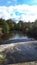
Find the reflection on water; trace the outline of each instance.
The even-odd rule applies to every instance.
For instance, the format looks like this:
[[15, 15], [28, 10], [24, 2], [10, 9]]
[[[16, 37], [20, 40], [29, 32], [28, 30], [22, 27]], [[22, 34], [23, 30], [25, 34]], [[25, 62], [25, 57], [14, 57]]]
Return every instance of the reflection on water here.
[[1, 36], [0, 41], [0, 43], [6, 40], [10, 40], [19, 39], [24, 39], [29, 40], [33, 40], [33, 38], [30, 38], [21, 32], [17, 32], [13, 31], [15, 32], [11, 32], [8, 34], [4, 34], [6, 35]]
[[8, 40], [20, 39], [33, 39], [31, 38], [30, 38], [27, 36], [21, 33], [22, 34], [16, 33], [13, 37]]
[[6, 34], [0, 37], [0, 43], [4, 42], [6, 40], [10, 40], [8, 39], [14, 37], [14, 34], [15, 36], [14, 32], [10, 32], [9, 34]]

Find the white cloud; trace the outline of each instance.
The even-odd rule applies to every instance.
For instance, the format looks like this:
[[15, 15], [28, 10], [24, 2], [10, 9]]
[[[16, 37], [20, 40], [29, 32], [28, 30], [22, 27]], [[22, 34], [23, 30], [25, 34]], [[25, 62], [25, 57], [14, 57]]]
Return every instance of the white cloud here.
[[[37, 5], [30, 6], [25, 4], [22, 5], [10, 6], [6, 7], [8, 6], [0, 6], [0, 18], [3, 17], [1, 18], [7, 19], [12, 18], [10, 19], [15, 18], [17, 20], [22, 19], [20, 20], [26, 21], [30, 21], [28, 20], [33, 21], [36, 19], [37, 19]], [[22, 14], [17, 15], [16, 12], [20, 13]]]

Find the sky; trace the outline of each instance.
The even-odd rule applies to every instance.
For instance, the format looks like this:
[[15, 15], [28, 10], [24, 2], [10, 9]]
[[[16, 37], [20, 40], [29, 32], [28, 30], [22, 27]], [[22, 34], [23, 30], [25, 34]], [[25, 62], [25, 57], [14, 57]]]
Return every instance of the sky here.
[[37, 18], [37, 0], [0, 0], [0, 18], [7, 19], [5, 20], [9, 19], [13, 19], [17, 21], [16, 22], [20, 20], [23, 20], [25, 22], [31, 21], [32, 22], [36, 20]]

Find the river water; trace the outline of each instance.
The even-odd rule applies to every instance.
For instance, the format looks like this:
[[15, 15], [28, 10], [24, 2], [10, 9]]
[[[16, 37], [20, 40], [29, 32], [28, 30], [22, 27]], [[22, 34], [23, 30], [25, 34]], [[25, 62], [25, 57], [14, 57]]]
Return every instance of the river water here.
[[[0, 47], [1, 50], [1, 47], [3, 48], [5, 47], [6, 48], [5, 54], [6, 52], [5, 56], [6, 54], [7, 63], [11, 63], [9, 64], [13, 63], [17, 63], [30, 61], [36, 61], [37, 59], [37, 42], [35, 43], [36, 42], [30, 43], [30, 42], [26, 44], [25, 42], [23, 45], [23, 42], [32, 41], [34, 40], [35, 42], [35, 39], [27, 36], [27, 35], [20, 32], [13, 32], [10, 34], [5, 35], [1, 38], [4, 40], [4, 43], [7, 43], [5, 44], [14, 42], [15, 43], [16, 42], [22, 42], [22, 44], [18, 44], [18, 43], [17, 44], [13, 44], [14, 46], [11, 45], [10, 49], [8, 45], [7, 44], [7, 49], [5, 45], [4, 47], [1, 46]], [[21, 58], [21, 59], [20, 60], [20, 58]]]
[[33, 38], [29, 37], [28, 36], [21, 33], [17, 33], [8, 40], [10, 40], [21, 39], [19, 40], [23, 39], [28, 40], [32, 40], [30, 41], [35, 40]]
[[34, 41], [36, 39], [26, 36], [28, 35], [21, 33], [23, 32], [11, 32], [11, 33], [4, 35], [3, 36], [0, 40], [1, 42], [3, 39], [4, 43], [11, 43], [22, 42], [30, 41]]

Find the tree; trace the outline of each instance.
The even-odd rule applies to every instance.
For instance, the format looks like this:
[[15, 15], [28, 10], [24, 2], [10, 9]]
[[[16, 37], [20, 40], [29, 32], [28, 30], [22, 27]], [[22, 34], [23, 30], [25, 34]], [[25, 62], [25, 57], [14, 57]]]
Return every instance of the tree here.
[[4, 34], [5, 33], [9, 33], [9, 26], [5, 20], [4, 19], [0, 19], [0, 27], [4, 28], [3, 29]]
[[10, 19], [6, 21], [8, 24], [10, 28], [10, 30], [14, 30], [14, 28], [15, 22], [12, 20]]

